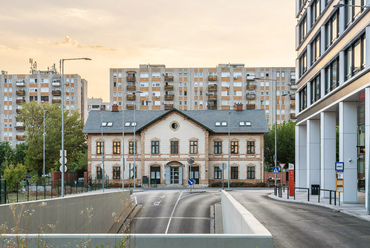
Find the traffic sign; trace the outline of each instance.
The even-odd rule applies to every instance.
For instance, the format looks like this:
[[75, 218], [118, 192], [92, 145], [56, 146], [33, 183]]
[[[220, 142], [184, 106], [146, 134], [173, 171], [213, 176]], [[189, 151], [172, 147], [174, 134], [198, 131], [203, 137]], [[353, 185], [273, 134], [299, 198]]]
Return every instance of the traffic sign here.
[[187, 162], [190, 164], [192, 164], [196, 161], [195, 160], [193, 157], [189, 157], [191, 158], [188, 158]]
[[[61, 165], [59, 169], [60, 169], [60, 172], [63, 172], [63, 165]], [[64, 166], [65, 170], [64, 172], [68, 171], [67, 170], [67, 166]]]
[[286, 164], [285, 163], [281, 163], [279, 164], [282, 169], [284, 168]]
[[335, 162], [335, 171], [344, 171], [344, 162]]
[[220, 170], [225, 170], [226, 168], [226, 163], [221, 163], [219, 166]]
[[189, 185], [194, 185], [195, 181], [193, 179], [189, 179], [188, 182]]
[[279, 174], [279, 167], [273, 167], [273, 171], [272, 169], [273, 173], [277, 174], [278, 172]]
[[290, 163], [289, 164], [289, 170], [294, 170], [294, 164]]
[[[62, 156], [59, 161], [61, 165], [63, 163], [62, 158]], [[65, 163], [67, 163], [67, 157], [65, 157], [64, 160]]]

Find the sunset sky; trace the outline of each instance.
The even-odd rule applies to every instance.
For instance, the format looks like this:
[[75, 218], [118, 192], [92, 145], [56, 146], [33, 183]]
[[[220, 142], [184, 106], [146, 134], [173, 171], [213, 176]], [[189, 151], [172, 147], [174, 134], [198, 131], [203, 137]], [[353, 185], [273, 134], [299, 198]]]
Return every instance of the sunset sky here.
[[293, 0], [163, 0], [65, 0], [61, 1], [47, 0], [0, 0], [0, 70], [4, 70], [11, 74], [26, 74], [30, 72], [29, 58], [33, 58], [41, 71], [55, 64], [59, 65], [60, 58], [89, 57], [93, 61], [65, 61], [65, 73], [77, 73], [88, 81], [88, 96], [109, 101], [109, 68], [139, 67], [139, 64], [164, 64], [168, 67], [214, 67], [221, 63], [241, 63], [251, 67], [283, 67], [295, 65], [294, 32], [296, 23]]

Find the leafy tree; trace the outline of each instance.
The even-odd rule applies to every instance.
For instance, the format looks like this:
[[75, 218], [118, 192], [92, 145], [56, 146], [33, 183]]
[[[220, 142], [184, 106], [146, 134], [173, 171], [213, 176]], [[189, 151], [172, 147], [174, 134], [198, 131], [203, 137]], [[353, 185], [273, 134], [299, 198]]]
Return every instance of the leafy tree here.
[[[23, 105], [21, 112], [18, 115], [19, 120], [24, 123], [26, 130], [26, 142], [27, 144], [25, 152], [26, 153], [25, 162], [29, 171], [36, 172], [39, 176], [42, 174], [43, 162], [43, 115], [45, 110], [45, 161], [46, 173], [57, 169], [59, 162], [61, 146], [61, 138], [62, 122], [61, 109], [59, 105], [41, 105], [41, 106], [34, 102], [30, 102]], [[64, 149], [67, 150], [67, 166], [71, 165], [78, 157], [86, 138], [82, 131], [83, 127], [83, 122], [80, 118], [80, 113], [77, 111], [70, 115], [64, 111]]]
[[87, 171], [88, 157], [88, 148], [86, 143], [84, 143], [82, 147], [82, 150], [79, 152], [78, 157], [72, 164], [72, 166], [71, 171], [75, 171], [77, 172], [79, 176], [83, 176], [83, 172]]
[[10, 161], [13, 157], [13, 152], [9, 144], [9, 142], [5, 141], [1, 142], [0, 143], [0, 175], [2, 175], [4, 174], [4, 170], [7, 165], [6, 161], [7, 162]]
[[[284, 123], [277, 126], [277, 163], [295, 163], [295, 122], [289, 121]], [[264, 140], [264, 151], [265, 163], [267, 166], [266, 170], [270, 170], [274, 166], [275, 144], [275, 125], [272, 125], [268, 133], [265, 133]]]
[[22, 182], [25, 177], [27, 173], [27, 170], [25, 166], [21, 164], [18, 164], [16, 167], [14, 164], [10, 163], [6, 168], [4, 171], [4, 178], [5, 178], [7, 182], [7, 186], [10, 191], [13, 190], [15, 190], [18, 183]]
[[13, 157], [12, 162], [15, 164], [25, 164], [25, 159], [27, 147], [26, 143], [20, 143], [22, 144], [18, 144], [13, 150]]

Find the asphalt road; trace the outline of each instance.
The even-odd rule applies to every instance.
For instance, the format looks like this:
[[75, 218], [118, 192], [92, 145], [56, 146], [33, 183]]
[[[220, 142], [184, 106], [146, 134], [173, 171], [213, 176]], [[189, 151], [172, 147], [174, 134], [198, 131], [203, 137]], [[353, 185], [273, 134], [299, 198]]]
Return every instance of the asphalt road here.
[[133, 199], [137, 204], [142, 205], [140, 210], [135, 217], [131, 225], [131, 233], [160, 233], [165, 234], [194, 233], [211, 233], [211, 212], [210, 208], [216, 203], [220, 202], [220, 191], [215, 191], [201, 192], [197, 193], [195, 192], [191, 193], [183, 190], [150, 190], [152, 191], [137, 192], [132, 195]]
[[270, 199], [267, 195], [273, 191], [270, 190], [242, 190], [238, 191], [228, 192], [253, 214], [270, 232], [274, 238], [274, 247], [282, 247], [286, 248], [291, 247], [316, 247], [370, 247], [370, 222], [327, 208], [311, 205], [296, 203], [291, 203]]

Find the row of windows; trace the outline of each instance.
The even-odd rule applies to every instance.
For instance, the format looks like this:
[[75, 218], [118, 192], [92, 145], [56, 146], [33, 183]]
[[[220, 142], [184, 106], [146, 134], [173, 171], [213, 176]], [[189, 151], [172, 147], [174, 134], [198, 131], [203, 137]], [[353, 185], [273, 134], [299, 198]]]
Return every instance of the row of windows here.
[[[198, 154], [198, 141], [193, 140], [189, 142], [189, 154]], [[170, 150], [171, 154], [179, 154], [179, 141], [175, 140], [170, 142]], [[239, 141], [230, 141], [230, 154], [239, 154]], [[151, 141], [151, 154], [159, 154], [160, 148], [159, 141]], [[113, 141], [113, 154], [121, 154], [121, 141]], [[222, 154], [222, 141], [214, 141], [214, 154]], [[247, 154], [255, 154], [255, 141], [247, 141]], [[137, 142], [129, 141], [129, 154], [137, 154]], [[96, 154], [102, 154], [104, 151], [104, 142], [98, 141], [96, 143]]]
[[[239, 168], [236, 166], [231, 166], [230, 177], [232, 179], [239, 179]], [[113, 169], [112, 173], [113, 179], [121, 179], [121, 168], [118, 166], [113, 166]], [[247, 179], [255, 179], [255, 166], [247, 166]], [[214, 166], [214, 179], [222, 179], [222, 171], [218, 166]], [[96, 167], [96, 175], [97, 179], [102, 179], [102, 169], [100, 166]], [[137, 178], [137, 168], [135, 171], [135, 178]], [[133, 179], [134, 175], [132, 175]]]

